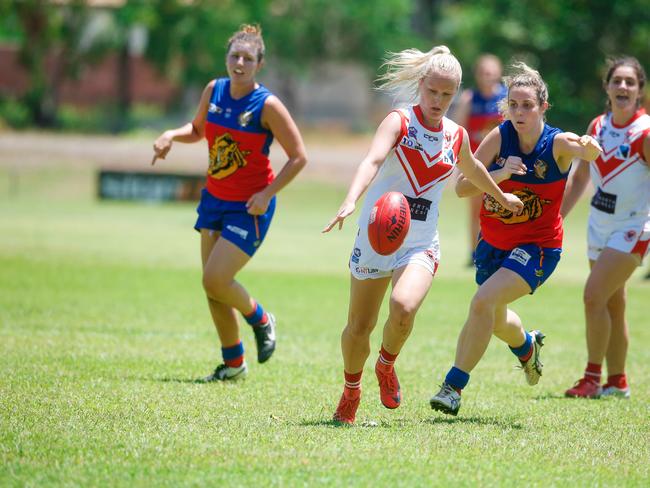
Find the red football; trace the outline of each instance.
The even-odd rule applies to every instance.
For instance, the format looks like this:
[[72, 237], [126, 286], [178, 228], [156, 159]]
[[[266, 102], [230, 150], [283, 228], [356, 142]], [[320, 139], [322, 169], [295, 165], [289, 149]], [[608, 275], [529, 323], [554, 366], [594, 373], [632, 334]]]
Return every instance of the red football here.
[[408, 201], [402, 193], [392, 191], [384, 194], [376, 201], [371, 211], [368, 223], [368, 235], [369, 241], [373, 249], [380, 255], [390, 255], [399, 249], [406, 237], [410, 227], [411, 215]]

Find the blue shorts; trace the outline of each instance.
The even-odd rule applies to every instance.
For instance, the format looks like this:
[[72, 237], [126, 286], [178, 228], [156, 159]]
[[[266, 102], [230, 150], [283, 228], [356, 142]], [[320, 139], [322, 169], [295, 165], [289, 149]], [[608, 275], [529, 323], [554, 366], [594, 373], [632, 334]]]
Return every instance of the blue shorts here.
[[474, 261], [476, 268], [476, 281], [480, 286], [501, 267], [511, 270], [523, 278], [531, 288], [531, 294], [548, 279], [555, 269], [560, 259], [562, 248], [546, 248], [533, 244], [525, 244], [510, 250], [501, 250], [480, 239], [477, 245], [474, 255]]
[[248, 255], [253, 256], [265, 238], [274, 214], [276, 199], [275, 195], [270, 201], [266, 213], [261, 215], [251, 215], [247, 211], [245, 202], [221, 200], [210, 194], [207, 190], [203, 188], [200, 202], [197, 208], [198, 218], [194, 227], [198, 231], [203, 228], [221, 232], [221, 237], [233, 243]]

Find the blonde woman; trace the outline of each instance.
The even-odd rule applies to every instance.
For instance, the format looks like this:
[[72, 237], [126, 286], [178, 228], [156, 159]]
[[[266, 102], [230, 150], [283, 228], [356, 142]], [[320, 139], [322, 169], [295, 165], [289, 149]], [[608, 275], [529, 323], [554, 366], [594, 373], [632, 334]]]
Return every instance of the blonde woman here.
[[[394, 367], [395, 361], [412, 329], [416, 314], [430, 287], [440, 259], [437, 225], [439, 202], [443, 188], [456, 165], [480, 188], [509, 210], [517, 214], [524, 207], [517, 197], [502, 192], [488, 175], [484, 167], [472, 155], [466, 130], [444, 116], [460, 85], [462, 74], [460, 64], [446, 46], [437, 46], [427, 52], [412, 49], [391, 55], [386, 64], [388, 72], [380, 79], [383, 88], [410, 99], [408, 107], [390, 112], [378, 127], [366, 157], [361, 161], [348, 192], [336, 215], [325, 228], [324, 233], [341, 224], [355, 211], [356, 201], [368, 190], [359, 219], [359, 232], [350, 257], [351, 285], [348, 321], [341, 338], [345, 385], [333, 419], [338, 422], [353, 425], [360, 400], [362, 371], [370, 352], [370, 335], [376, 324], [380, 307], [388, 286], [392, 284], [388, 317], [383, 330], [383, 341], [375, 368], [382, 404], [390, 410], [399, 407], [401, 400], [400, 386]], [[388, 257], [375, 253], [368, 242], [367, 224], [370, 211], [375, 201], [387, 191], [398, 191], [405, 195], [411, 206], [411, 229], [401, 248]]]
[[[448, 372], [440, 390], [430, 401], [431, 408], [456, 416], [460, 407], [461, 392], [468, 382], [471, 372], [481, 359], [493, 334], [504, 341], [519, 360], [528, 384], [536, 385], [542, 373], [542, 364], [539, 357], [544, 335], [538, 331], [526, 332], [517, 314], [508, 305], [525, 295], [534, 293], [551, 275], [560, 259], [563, 233], [560, 208], [568, 173], [573, 157], [593, 161], [602, 149], [592, 136], [578, 136], [545, 124], [545, 114], [548, 107], [548, 90], [540, 74], [523, 63], [513, 65], [514, 74], [506, 79], [508, 94], [504, 102], [504, 116], [507, 120], [491, 131], [482, 142], [475, 154], [503, 191], [512, 192], [524, 202], [524, 211], [518, 215], [505, 208], [488, 195], [484, 195], [480, 215], [481, 232], [475, 253], [476, 279], [479, 287], [471, 302], [468, 317], [458, 339], [454, 365]], [[457, 180], [456, 191], [461, 198], [476, 195], [483, 191], [465, 176]]]

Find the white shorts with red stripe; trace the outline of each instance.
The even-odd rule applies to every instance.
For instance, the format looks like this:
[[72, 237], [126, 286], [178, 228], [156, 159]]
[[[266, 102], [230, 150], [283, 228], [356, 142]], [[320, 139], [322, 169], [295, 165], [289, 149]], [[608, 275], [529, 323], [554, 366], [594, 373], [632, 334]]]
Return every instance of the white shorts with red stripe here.
[[612, 221], [609, 219], [605, 219], [592, 210], [589, 218], [588, 231], [588, 258], [593, 261], [597, 259], [601, 252], [606, 248], [611, 248], [626, 253], [640, 255], [642, 261], [650, 250], [650, 217], [646, 216], [642, 218], [627, 219], [622, 221]]

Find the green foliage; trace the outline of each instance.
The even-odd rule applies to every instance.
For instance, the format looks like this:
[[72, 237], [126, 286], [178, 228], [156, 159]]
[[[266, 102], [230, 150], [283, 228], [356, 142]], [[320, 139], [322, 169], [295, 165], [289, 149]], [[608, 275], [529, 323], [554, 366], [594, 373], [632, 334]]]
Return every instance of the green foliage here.
[[467, 0], [461, 3], [446, 5], [439, 20], [439, 34], [458, 55], [466, 71], [466, 84], [470, 84], [471, 63], [482, 51], [494, 52], [506, 62], [520, 58], [538, 69], [549, 86], [552, 108], [548, 114], [549, 121], [567, 130], [583, 133], [591, 119], [604, 109], [605, 96], [601, 83], [606, 57], [624, 54], [635, 56], [643, 63], [650, 59], [650, 11], [645, 0], [631, 0], [624, 2], [569, 0], [536, 0], [525, 2], [510, 0]]
[[28, 127], [31, 123], [30, 113], [24, 104], [14, 98], [7, 98], [5, 99], [0, 99], [0, 122], [1, 120], [0, 126], [7, 124], [11, 127], [21, 129]]
[[[375, 72], [386, 52], [415, 47], [426, 50], [435, 44], [447, 43], [465, 66], [465, 85], [471, 85], [471, 63], [483, 51], [493, 52], [506, 61], [522, 59], [539, 69], [549, 86], [553, 108], [548, 115], [549, 121], [567, 130], [583, 132], [591, 118], [603, 109], [605, 97], [600, 82], [606, 57], [623, 53], [635, 56], [643, 62], [650, 58], [650, 11], [645, 0], [610, 1], [560, 0], [477, 0], [430, 2], [423, 0], [271, 0], [229, 0], [213, 1], [153, 0], [149, 2], [126, 2], [117, 8], [92, 10], [81, 0], [63, 3], [32, 0], [1, 0], [0, 39], [20, 43], [22, 62], [30, 74], [31, 84], [23, 100], [34, 122], [43, 126], [57, 123], [58, 91], [62, 79], [76, 76], [82, 68], [100, 60], [109, 52], [118, 52], [124, 61], [128, 49], [128, 40], [135, 27], [144, 26], [148, 31], [147, 57], [168, 77], [181, 86], [203, 86], [213, 77], [225, 74], [224, 60], [227, 40], [242, 23], [260, 23], [263, 29], [269, 61], [279, 66], [279, 73], [289, 88], [306, 67], [326, 61], [341, 60], [363, 63]], [[120, 66], [118, 117], [126, 118], [131, 102], [126, 82], [127, 68], [124, 62]], [[98, 12], [109, 18], [108, 27], [89, 37], [87, 28], [90, 19]], [[48, 50], [56, 53], [56, 72], [52, 80], [45, 75], [44, 60]], [[116, 130], [125, 128], [117, 121], [112, 127]]]

